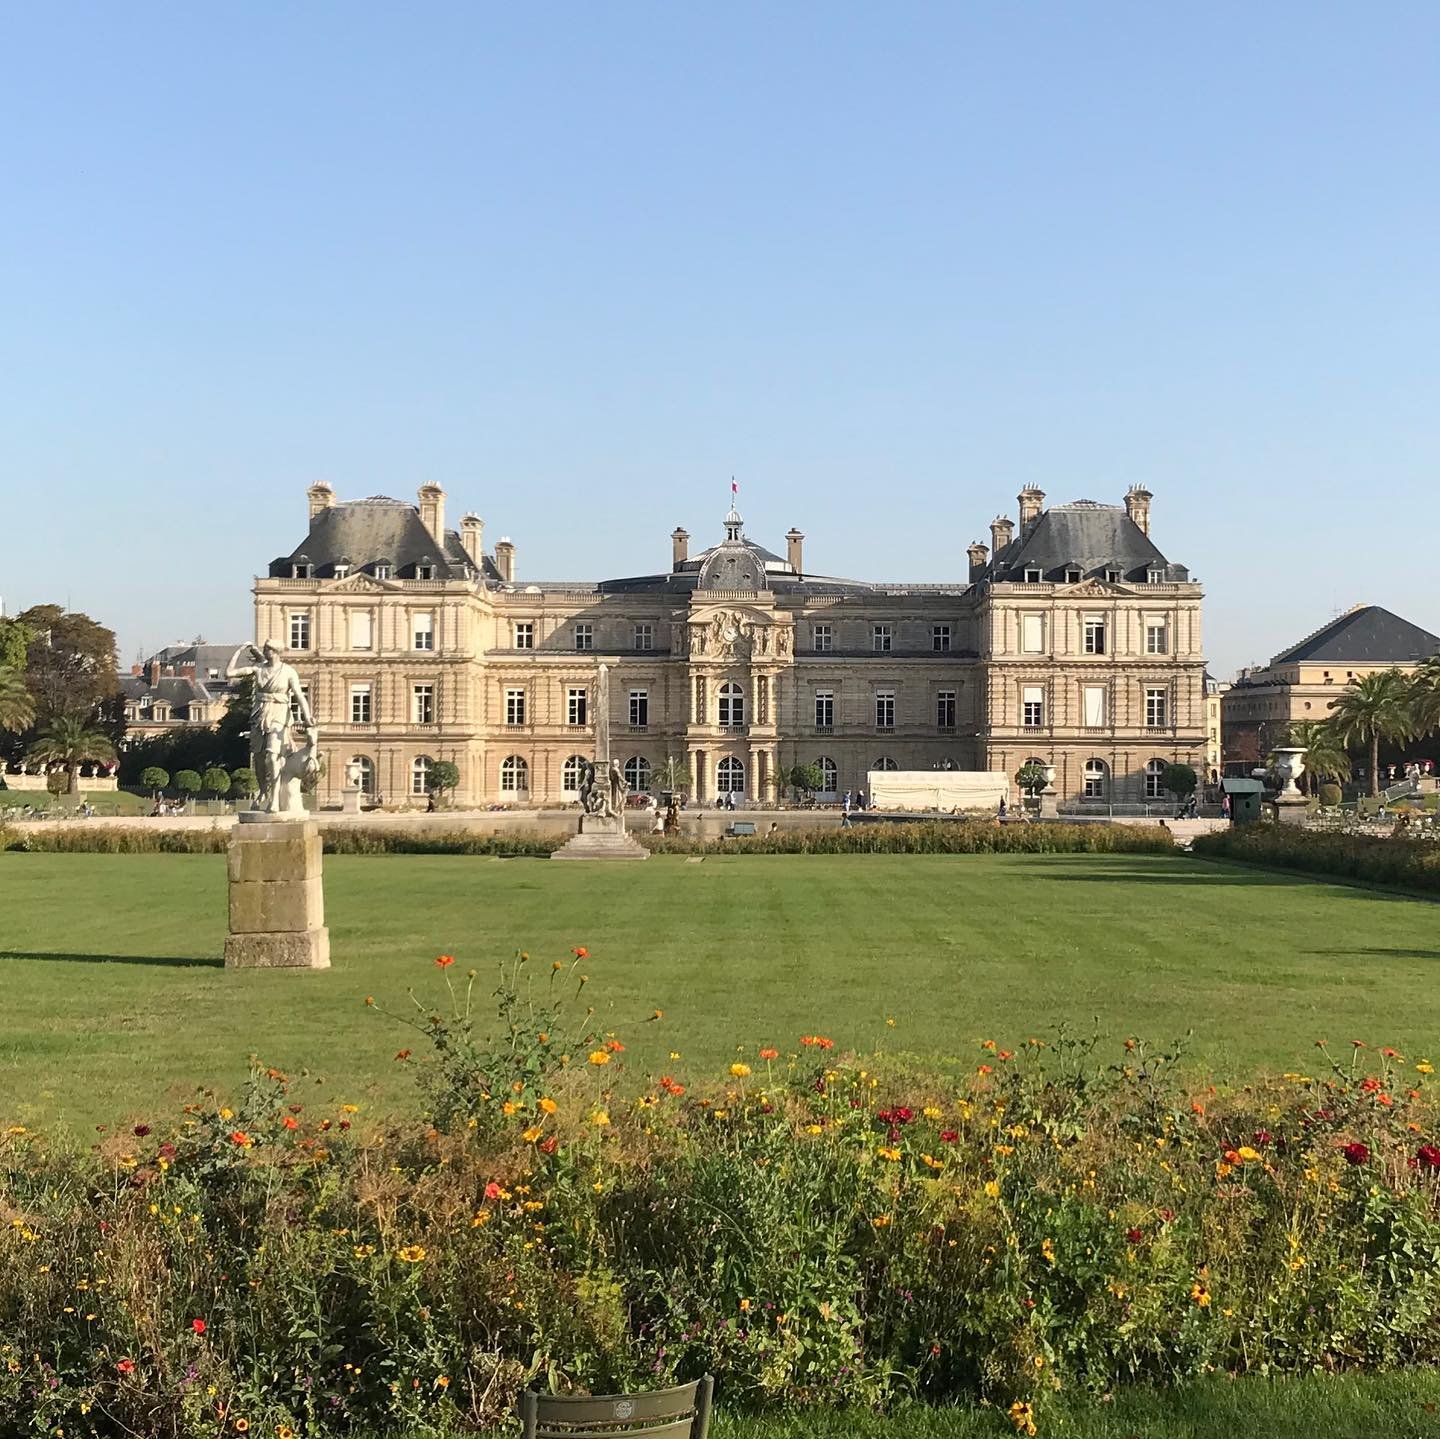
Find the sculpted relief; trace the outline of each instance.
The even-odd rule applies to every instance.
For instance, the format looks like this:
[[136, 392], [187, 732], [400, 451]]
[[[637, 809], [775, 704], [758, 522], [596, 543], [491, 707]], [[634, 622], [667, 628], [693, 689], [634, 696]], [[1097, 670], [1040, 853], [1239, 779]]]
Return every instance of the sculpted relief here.
[[727, 660], [756, 658], [789, 657], [793, 651], [793, 631], [790, 626], [776, 624], [731, 610], [719, 610], [702, 619], [685, 626], [683, 632], [688, 653], [694, 656]]

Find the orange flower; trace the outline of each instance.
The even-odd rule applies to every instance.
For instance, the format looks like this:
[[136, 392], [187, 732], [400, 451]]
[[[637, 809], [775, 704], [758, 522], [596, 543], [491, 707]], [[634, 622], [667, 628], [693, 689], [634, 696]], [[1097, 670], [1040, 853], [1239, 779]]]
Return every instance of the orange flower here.
[[818, 1035], [801, 1036], [801, 1042], [803, 1046], [818, 1048], [822, 1050], [829, 1050], [834, 1048], [834, 1041]]
[[773, 1047], [763, 1047], [758, 1050], [759, 1056], [762, 1060], [771, 1061], [778, 1058], [778, 1050]]
[[442, 955], [437, 957], [434, 961], [437, 967], [443, 968], [447, 968], [455, 963], [454, 957], [449, 955]]
[[592, 1065], [598, 1067], [606, 1065], [610, 1062], [610, 1053], [603, 1049], [592, 1051], [588, 1056], [588, 1062]]
[[395, 1056], [396, 1061], [403, 1061], [408, 1060], [411, 1056], [411, 1050], [407, 1048], [397, 1052]]
[[619, 1040], [612, 1038], [606, 1041], [604, 1047], [612, 1053], [619, 1053], [624, 1051], [625, 1047]]
[[978, 1067], [977, 1073], [981, 1075], [989, 1075], [992, 1071], [992, 1067], [987, 1064], [983, 1064]]
[[573, 955], [578, 959], [585, 959], [589, 957], [589, 952], [587, 948], [581, 946], [572, 948]]
[[294, 1116], [286, 1115], [282, 1121], [283, 1127], [288, 1130], [296, 1130], [299, 1126], [299, 1122]]
[[243, 1131], [238, 1130], [231, 1133], [229, 1137], [232, 1143], [241, 1147], [252, 1147], [253, 1141], [249, 1135]]

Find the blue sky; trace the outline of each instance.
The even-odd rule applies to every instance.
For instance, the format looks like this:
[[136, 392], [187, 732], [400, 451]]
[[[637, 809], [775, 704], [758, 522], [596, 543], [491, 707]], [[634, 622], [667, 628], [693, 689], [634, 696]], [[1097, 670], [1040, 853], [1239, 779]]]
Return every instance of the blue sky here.
[[1267, 656], [1355, 601], [1379, 602], [1440, 631], [1433, 556], [1440, 417], [1440, 6], [1425, 4], [725, 4], [16, 5], [7, 12], [0, 122], [0, 588], [8, 606], [67, 599], [118, 629], [123, 657], [183, 637], [248, 638], [251, 576], [303, 536], [305, 485], [324, 477], [345, 497], [413, 493], [429, 479], [517, 543], [521, 578], [598, 577], [664, 567], [674, 524], [714, 540], [734, 472], [751, 534], [774, 547], [799, 524], [812, 568], [866, 578], [938, 580], [964, 574], [966, 545], [1031, 482], [1057, 502], [1154, 490], [1154, 538], [1206, 582], [1208, 649], [1217, 673]]

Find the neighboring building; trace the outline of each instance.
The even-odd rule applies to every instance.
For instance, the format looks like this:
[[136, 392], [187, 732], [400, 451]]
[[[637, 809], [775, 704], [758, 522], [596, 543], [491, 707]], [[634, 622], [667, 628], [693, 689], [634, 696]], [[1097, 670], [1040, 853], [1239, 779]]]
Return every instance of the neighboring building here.
[[188, 725], [214, 726], [223, 713], [234, 684], [225, 678], [225, 670], [236, 646], [208, 645], [198, 640], [191, 644], [169, 646], [132, 667], [131, 675], [121, 677], [120, 686], [126, 702], [126, 743], [149, 738]]
[[1285, 739], [1293, 722], [1325, 720], [1337, 693], [1352, 680], [1392, 668], [1409, 671], [1440, 650], [1440, 638], [1381, 607], [1358, 604], [1260, 667], [1243, 670], [1222, 701], [1223, 760], [1228, 768], [1247, 771]]
[[1231, 685], [1216, 680], [1208, 671], [1204, 677], [1205, 691], [1205, 758], [1202, 779], [1205, 784], [1217, 785], [1223, 769], [1223, 700]]
[[444, 758], [460, 768], [459, 802], [552, 803], [574, 800], [592, 742], [598, 664], [609, 666], [612, 747], [634, 789], [644, 789], [669, 758], [689, 768], [700, 803], [727, 792], [773, 800], [781, 771], [802, 760], [820, 764], [830, 792], [864, 789], [871, 769], [990, 768], [1011, 774], [1032, 757], [1055, 765], [1063, 802], [1104, 804], [1160, 798], [1159, 776], [1168, 762], [1205, 763], [1205, 722], [1199, 586], [1149, 540], [1149, 492], [1135, 488], [1120, 507], [1084, 501], [1047, 510], [1040, 490], [1021, 492], [1019, 527], [1003, 518], [991, 524], [993, 547], [970, 545], [967, 579], [933, 584], [889, 584], [831, 578], [805, 569], [801, 532], [788, 532], [783, 556], [749, 540], [733, 508], [719, 543], [692, 556], [686, 530], [673, 532], [671, 567], [656, 574], [591, 582], [518, 582], [515, 545], [502, 538], [487, 555], [475, 515], [448, 530], [440, 487], [423, 486], [417, 504], [380, 497], [341, 504], [325, 484], [310, 487], [308, 535], [255, 583], [257, 641], [273, 640], [298, 669], [316, 716], [327, 765], [321, 800], [337, 800], [347, 763], [358, 761], [370, 790], [391, 804], [421, 798], [430, 764]]

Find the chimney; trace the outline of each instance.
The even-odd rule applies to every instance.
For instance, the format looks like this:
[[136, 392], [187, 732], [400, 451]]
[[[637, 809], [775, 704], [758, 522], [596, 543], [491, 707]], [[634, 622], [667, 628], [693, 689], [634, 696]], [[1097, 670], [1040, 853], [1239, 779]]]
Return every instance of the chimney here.
[[803, 574], [803, 546], [804, 534], [795, 528], [786, 533], [787, 547], [787, 560], [792, 569], [798, 574]]
[[1154, 496], [1142, 486], [1131, 486], [1125, 497], [1125, 507], [1128, 516], [1140, 529], [1144, 534], [1149, 535], [1151, 501]]
[[477, 569], [483, 567], [483, 520], [477, 515], [471, 512], [463, 516], [461, 522], [462, 545]]
[[149, 683], [151, 687], [155, 686], [161, 676], [161, 663], [157, 656], [151, 659], [149, 667]]
[[672, 533], [672, 570], [678, 570], [681, 564], [688, 559], [688, 549], [689, 533], [682, 527], [677, 527]]
[[1034, 486], [1030, 485], [1022, 489], [1018, 496], [1020, 523], [1020, 531], [1022, 539], [1027, 537], [1034, 525], [1043, 512], [1045, 493]]
[[435, 541], [443, 556], [445, 545], [444, 503], [445, 497], [443, 489], [434, 483], [421, 486], [418, 493], [420, 518], [425, 527]]
[[1003, 516], [997, 516], [990, 524], [992, 539], [991, 549], [993, 554], [998, 558], [999, 552], [1009, 545], [1013, 538], [1014, 522]]
[[131, 671], [132, 676], [137, 677], [142, 677], [145, 671], [143, 663], [132, 664]]
[[973, 584], [979, 582], [986, 566], [989, 552], [983, 542], [976, 541], [968, 547], [969, 569], [969, 582]]
[[496, 543], [494, 551], [495, 562], [502, 580], [507, 583], [513, 583], [515, 571], [515, 547], [512, 541], [507, 538], [503, 537]]
[[320, 481], [309, 487], [307, 491], [309, 521], [313, 523], [318, 515], [335, 504], [335, 494], [328, 482]]

